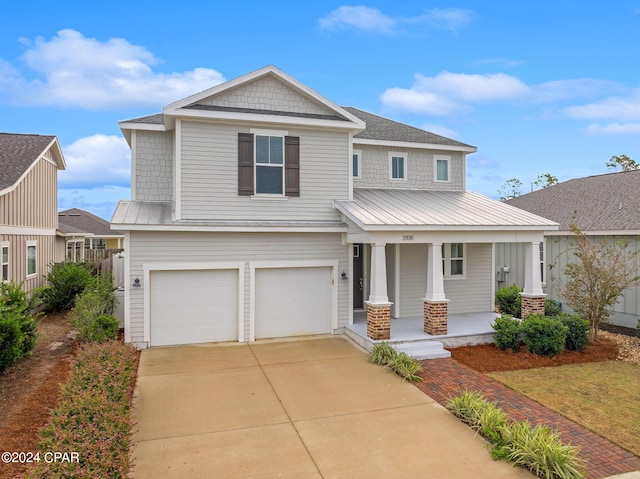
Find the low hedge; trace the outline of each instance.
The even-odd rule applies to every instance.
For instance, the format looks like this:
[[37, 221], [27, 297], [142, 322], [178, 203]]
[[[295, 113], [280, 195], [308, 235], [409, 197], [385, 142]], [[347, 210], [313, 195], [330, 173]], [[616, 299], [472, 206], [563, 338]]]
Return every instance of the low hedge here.
[[119, 478], [126, 477], [132, 466], [130, 451], [132, 428], [130, 413], [138, 359], [138, 353], [134, 348], [116, 341], [81, 345], [76, 357], [71, 375], [62, 390], [59, 406], [53, 410], [48, 424], [40, 432], [39, 449], [43, 458], [45, 453], [53, 451], [72, 451], [77, 453], [77, 460], [66, 462], [40, 462], [26, 474], [27, 479], [81, 477]]
[[524, 334], [523, 340], [527, 348], [530, 352], [545, 356], [553, 356], [559, 354], [564, 350], [568, 329], [557, 317], [549, 317], [539, 314], [530, 314], [523, 322], [521, 327]]

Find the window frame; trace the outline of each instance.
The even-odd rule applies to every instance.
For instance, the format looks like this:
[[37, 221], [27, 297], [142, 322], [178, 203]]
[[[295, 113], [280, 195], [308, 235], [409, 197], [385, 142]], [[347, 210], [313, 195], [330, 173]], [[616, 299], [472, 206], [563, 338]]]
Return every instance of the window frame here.
[[[434, 173], [433, 178], [435, 183], [451, 183], [451, 157], [443, 155], [434, 155], [433, 166]], [[447, 179], [445, 180], [438, 178], [438, 161], [445, 161], [447, 166]]]
[[[0, 243], [0, 282], [9, 282], [10, 262], [10, 246], [9, 242], [4, 242], [4, 241]], [[5, 259], [5, 249], [6, 251], [6, 262]], [[6, 275], [4, 274], [6, 270]]]
[[[285, 135], [281, 132], [268, 132], [254, 132], [254, 156], [253, 160], [254, 176], [254, 195], [262, 197], [284, 197], [286, 188], [285, 167]], [[258, 137], [265, 137], [269, 138], [269, 146], [272, 138], [279, 138], [281, 141], [282, 162], [280, 164], [274, 163], [258, 163], [257, 159], [258, 153]], [[258, 192], [258, 166], [262, 167], [277, 168], [281, 168], [281, 193], [264, 193]], [[270, 146], [269, 148], [269, 155], [270, 153]]]
[[362, 150], [353, 150], [352, 157], [352, 177], [355, 179], [362, 179], [361, 172], [361, 166]]
[[[38, 248], [37, 241], [33, 240], [26, 242], [26, 246], [25, 253], [26, 251], [25, 266], [26, 266], [25, 273], [25, 278], [29, 279], [37, 276], [38, 272]], [[29, 251], [32, 247], [34, 251], [34, 257], [33, 261], [34, 271], [30, 272], [29, 266], [30, 260], [29, 255]]]
[[[441, 249], [442, 247], [443, 275], [444, 279], [449, 280], [459, 280], [466, 279], [467, 271], [466, 272], [467, 260], [467, 247], [466, 243], [443, 243]], [[462, 273], [458, 274], [451, 274], [453, 261], [462, 261]], [[452, 245], [462, 245], [462, 256], [452, 256]]]
[[[389, 180], [396, 182], [406, 182], [408, 177], [408, 160], [406, 152], [389, 152], [388, 156], [389, 166]], [[403, 176], [395, 178], [393, 176], [393, 160], [396, 158], [402, 158], [402, 170]]]

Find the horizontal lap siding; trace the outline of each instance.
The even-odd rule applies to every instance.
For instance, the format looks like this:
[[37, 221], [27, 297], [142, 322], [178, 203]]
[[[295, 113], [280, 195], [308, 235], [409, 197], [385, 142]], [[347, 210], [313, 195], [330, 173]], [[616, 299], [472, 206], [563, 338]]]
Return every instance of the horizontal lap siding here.
[[[128, 252], [131, 259], [131, 278], [143, 278], [143, 267], [145, 263], [208, 262], [245, 261], [244, 295], [245, 339], [249, 337], [249, 261], [330, 260], [339, 260], [339, 272], [348, 271], [348, 246], [341, 244], [341, 234], [305, 234], [225, 233], [156, 233], [132, 232]], [[131, 332], [133, 342], [142, 342], [144, 330], [143, 291], [148, 286], [143, 284], [141, 288], [132, 288], [130, 295]], [[338, 287], [338, 327], [344, 327], [348, 321], [348, 281], [340, 281]]]
[[300, 140], [300, 197], [279, 201], [253, 199], [247, 196], [238, 196], [237, 143], [237, 132], [249, 132], [248, 127], [241, 130], [234, 126], [183, 121], [181, 147], [182, 219], [295, 220], [340, 220], [340, 214], [332, 206], [333, 200], [348, 199], [348, 137], [346, 133], [296, 129], [287, 129], [289, 136], [298, 136]]
[[492, 250], [491, 244], [466, 244], [466, 278], [445, 280], [444, 288], [446, 297], [449, 301], [448, 311], [452, 314], [474, 312], [489, 311], [493, 310], [492, 285], [493, 279]]

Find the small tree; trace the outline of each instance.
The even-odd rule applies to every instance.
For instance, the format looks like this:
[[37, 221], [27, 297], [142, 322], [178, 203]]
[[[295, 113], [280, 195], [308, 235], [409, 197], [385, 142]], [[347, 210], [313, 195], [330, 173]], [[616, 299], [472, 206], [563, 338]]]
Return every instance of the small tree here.
[[519, 179], [515, 178], [511, 178], [505, 182], [505, 184], [497, 191], [500, 195], [500, 201], [506, 201], [513, 198], [520, 196], [522, 193], [522, 183]]
[[540, 189], [541, 188], [543, 189], [556, 184], [559, 182], [557, 177], [548, 173], [540, 174], [537, 178], [533, 183], [534, 186]]
[[623, 171], [630, 171], [640, 169], [640, 165], [635, 161], [626, 155], [623, 154], [618, 156], [612, 156], [609, 162], [606, 163], [606, 167], [613, 168], [617, 171], [617, 167], [620, 166]]
[[640, 277], [636, 273], [636, 259], [638, 251], [626, 251], [627, 242], [623, 240], [612, 242], [605, 239], [591, 240], [575, 225], [571, 225], [570, 229], [575, 239], [574, 253], [577, 258], [577, 262], [571, 262], [566, 265], [564, 271], [567, 276], [565, 284], [559, 286], [559, 291], [564, 300], [573, 310], [590, 323], [590, 340], [597, 340], [598, 329], [600, 324], [608, 321], [612, 311], [608, 308], [613, 306], [626, 288], [640, 284]]

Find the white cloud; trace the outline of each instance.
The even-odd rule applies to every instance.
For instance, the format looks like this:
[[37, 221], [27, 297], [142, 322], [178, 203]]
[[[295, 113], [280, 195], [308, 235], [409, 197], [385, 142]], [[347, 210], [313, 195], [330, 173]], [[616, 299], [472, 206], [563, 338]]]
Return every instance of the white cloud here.
[[539, 84], [534, 87], [532, 91], [532, 101], [548, 103], [573, 98], [591, 98], [599, 96], [603, 94], [611, 94], [611, 92], [623, 89], [617, 83], [610, 81], [585, 78], [586, 79], [576, 79], [551, 81]]
[[602, 126], [604, 125], [590, 124], [585, 130], [586, 133], [593, 136], [640, 136], [640, 123], [612, 123]]
[[640, 89], [627, 97], [613, 97], [607, 98], [599, 102], [566, 108], [565, 112], [570, 118], [599, 120], [632, 121], [640, 120]]
[[457, 8], [439, 9], [431, 9], [422, 14], [413, 17], [391, 16], [383, 13], [378, 9], [365, 6], [348, 6], [344, 5], [337, 8], [324, 17], [320, 18], [318, 22], [321, 29], [334, 31], [354, 29], [370, 33], [392, 34], [401, 32], [405, 26], [412, 27], [424, 25], [434, 28], [453, 31], [457, 31], [471, 22], [473, 15], [471, 11]]
[[59, 173], [59, 184], [61, 188], [90, 188], [94, 186], [108, 185], [113, 186], [128, 187], [130, 183], [130, 150], [125, 140], [120, 137], [97, 134], [92, 136], [79, 139], [72, 144], [63, 148], [67, 168]]
[[115, 38], [102, 42], [94, 38], [88, 38], [78, 31], [67, 29], [59, 31], [51, 40], [40, 38], [28, 44], [24, 59], [26, 66], [36, 73], [35, 79], [28, 79], [17, 74], [15, 67], [0, 64], [0, 72], [12, 70], [13, 76], [0, 81], [0, 90], [13, 100], [22, 104], [69, 106], [90, 109], [113, 109], [125, 106], [156, 106], [168, 103], [216, 85], [224, 81], [223, 75], [214, 69], [201, 68], [179, 73], [155, 73], [152, 67], [161, 62], [144, 47], [131, 44], [125, 39]]
[[397, 23], [394, 19], [384, 14], [377, 9], [364, 6], [341, 6], [319, 20], [319, 24], [322, 29], [329, 30], [342, 30], [351, 28], [368, 32], [375, 32], [387, 34], [391, 34]]
[[83, 188], [58, 188], [58, 211], [73, 208], [79, 208], [90, 212], [107, 220], [111, 219], [119, 200], [130, 198], [130, 189], [127, 187], [116, 187], [106, 186], [89, 189]]
[[425, 113], [443, 116], [459, 112], [467, 108], [466, 102], [475, 102], [521, 98], [527, 96], [530, 92], [530, 88], [518, 79], [502, 73], [481, 75], [477, 74], [465, 74], [451, 73], [444, 71], [433, 77], [427, 77], [421, 74], [416, 75], [414, 84], [410, 89], [396, 88], [389, 88], [382, 95], [382, 102], [387, 106], [416, 113]]

